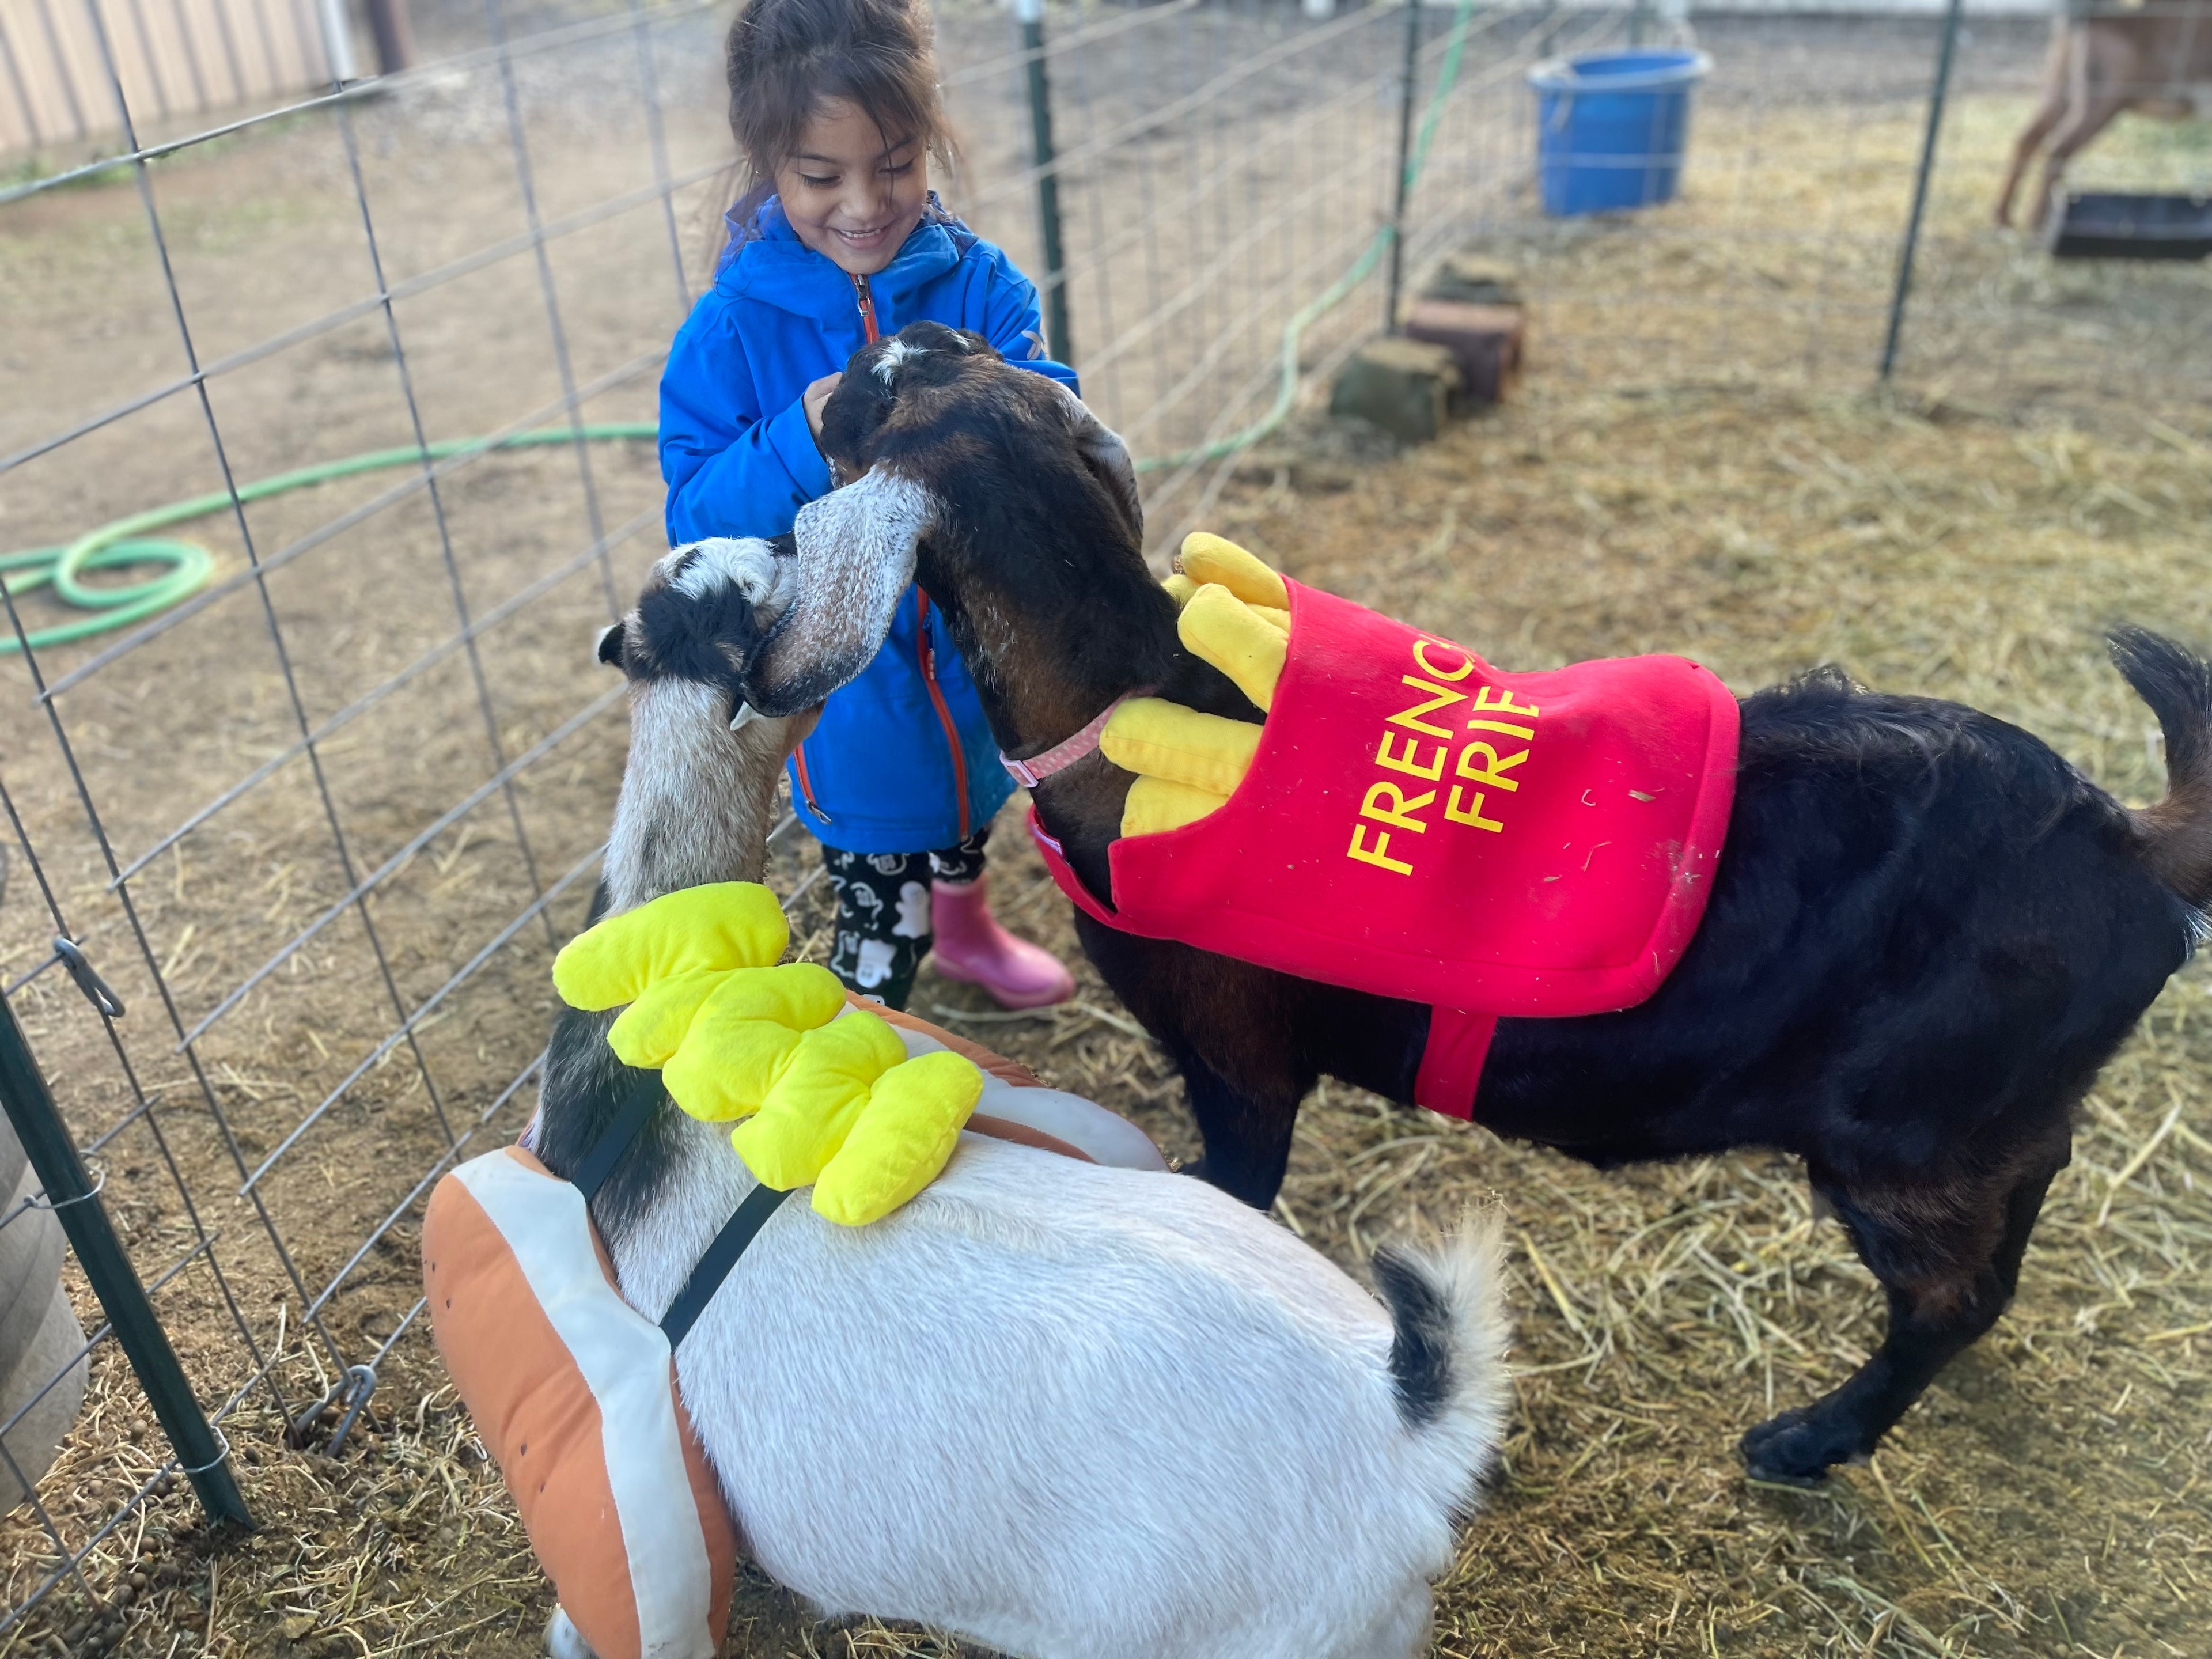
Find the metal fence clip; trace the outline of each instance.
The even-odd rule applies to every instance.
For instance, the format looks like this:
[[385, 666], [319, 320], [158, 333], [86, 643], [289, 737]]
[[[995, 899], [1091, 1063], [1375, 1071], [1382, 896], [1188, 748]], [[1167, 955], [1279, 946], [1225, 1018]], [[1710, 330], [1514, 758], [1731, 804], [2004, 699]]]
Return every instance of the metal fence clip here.
[[82, 946], [64, 935], [57, 935], [53, 941], [53, 951], [63, 962], [76, 986], [95, 1009], [106, 1018], [120, 1018], [125, 1012], [124, 1004], [89, 962]]
[[219, 1425], [210, 1425], [219, 1449], [215, 1457], [205, 1463], [191, 1468], [179, 1467], [176, 1472], [189, 1477], [206, 1474], [222, 1464], [230, 1457], [232, 1449], [226, 1435]]
[[25, 1207], [50, 1211], [58, 1211], [98, 1198], [104, 1188], [109, 1173], [106, 1166], [103, 1164], [95, 1169], [94, 1184], [87, 1190], [74, 1196], [52, 1201], [42, 1193], [25, 1199]]

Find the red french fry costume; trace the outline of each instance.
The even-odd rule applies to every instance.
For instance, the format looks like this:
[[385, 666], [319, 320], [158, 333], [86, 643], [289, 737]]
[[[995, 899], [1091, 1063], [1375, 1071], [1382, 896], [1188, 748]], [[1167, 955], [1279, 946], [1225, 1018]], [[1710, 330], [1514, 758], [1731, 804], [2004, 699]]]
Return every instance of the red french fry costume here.
[[1715, 675], [1683, 658], [1658, 655], [1586, 662], [1548, 672], [1502, 673], [1462, 647], [1288, 580], [1291, 620], [1286, 659], [1250, 770], [1224, 806], [1178, 830], [1120, 839], [1109, 847], [1112, 908], [1087, 890], [1032, 815], [1031, 825], [1052, 876], [1074, 902], [1105, 926], [1188, 945], [1328, 984], [1431, 1005], [1431, 1028], [1414, 1091], [1419, 1105], [1467, 1117], [1498, 1017], [1564, 1017], [1620, 1010], [1651, 996], [1686, 949], [1703, 915], [1732, 806], [1740, 720], [1738, 702]]

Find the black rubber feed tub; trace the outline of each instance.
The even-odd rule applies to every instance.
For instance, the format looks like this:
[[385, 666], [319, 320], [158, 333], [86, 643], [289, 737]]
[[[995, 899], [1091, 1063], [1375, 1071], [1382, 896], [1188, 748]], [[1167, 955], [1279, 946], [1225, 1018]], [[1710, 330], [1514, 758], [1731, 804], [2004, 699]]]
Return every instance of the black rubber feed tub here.
[[2185, 195], [2106, 192], [2069, 194], [2061, 212], [2054, 216], [2049, 238], [2050, 253], [2059, 258], [2197, 259], [2212, 253], [2212, 198]]

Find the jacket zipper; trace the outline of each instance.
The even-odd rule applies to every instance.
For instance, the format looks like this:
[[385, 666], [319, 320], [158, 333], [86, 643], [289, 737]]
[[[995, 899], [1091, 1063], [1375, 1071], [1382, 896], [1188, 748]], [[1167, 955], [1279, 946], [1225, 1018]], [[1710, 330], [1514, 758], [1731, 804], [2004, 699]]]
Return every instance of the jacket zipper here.
[[852, 280], [855, 287], [859, 308], [866, 343], [873, 343], [880, 337], [868, 277], [864, 275], [853, 275]]
[[827, 823], [835, 822], [817, 804], [812, 790], [802, 742], [794, 748], [793, 757], [796, 778], [803, 800], [808, 811], [822, 822]]
[[[867, 276], [855, 274], [851, 276], [866, 343], [873, 343], [880, 337]], [[834, 822], [820, 807], [813, 795], [803, 743], [795, 747], [793, 757], [795, 774], [805, 806], [822, 823]], [[926, 638], [922, 641], [923, 673], [940, 718], [945, 722], [947, 732], [952, 732], [949, 712], [933, 681]], [[967, 808], [963, 779], [961, 807], [962, 840], [967, 837]], [[955, 744], [955, 775], [963, 775], [962, 759]]]
[[964, 751], [952, 716], [936, 677], [934, 655], [928, 632], [929, 601], [927, 595], [917, 587], [918, 620], [918, 659], [922, 679], [942, 727], [948, 745], [957, 800], [959, 840], [964, 843], [971, 835], [970, 807]]

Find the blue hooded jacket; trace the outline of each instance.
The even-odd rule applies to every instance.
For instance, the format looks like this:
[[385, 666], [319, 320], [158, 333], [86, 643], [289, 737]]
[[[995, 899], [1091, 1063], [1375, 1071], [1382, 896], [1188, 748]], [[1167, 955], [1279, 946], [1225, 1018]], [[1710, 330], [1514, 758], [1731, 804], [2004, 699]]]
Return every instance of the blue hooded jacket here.
[[[809, 383], [839, 368], [867, 341], [921, 319], [979, 331], [1009, 360], [1075, 386], [1073, 371], [1043, 356], [1036, 290], [1003, 253], [942, 210], [933, 194], [922, 220], [887, 267], [862, 283], [799, 240], [773, 197], [734, 232], [715, 280], [677, 335], [661, 380], [659, 449], [667, 493], [665, 525], [672, 547], [716, 535], [772, 537], [791, 531], [798, 508], [831, 489], [829, 469], [811, 434], [800, 398]], [[860, 853], [910, 853], [951, 847], [986, 824], [1012, 793], [969, 674], [928, 598], [914, 587], [902, 601], [885, 642], [867, 669], [829, 698], [817, 726], [790, 763], [794, 806], [805, 827], [830, 846]]]

